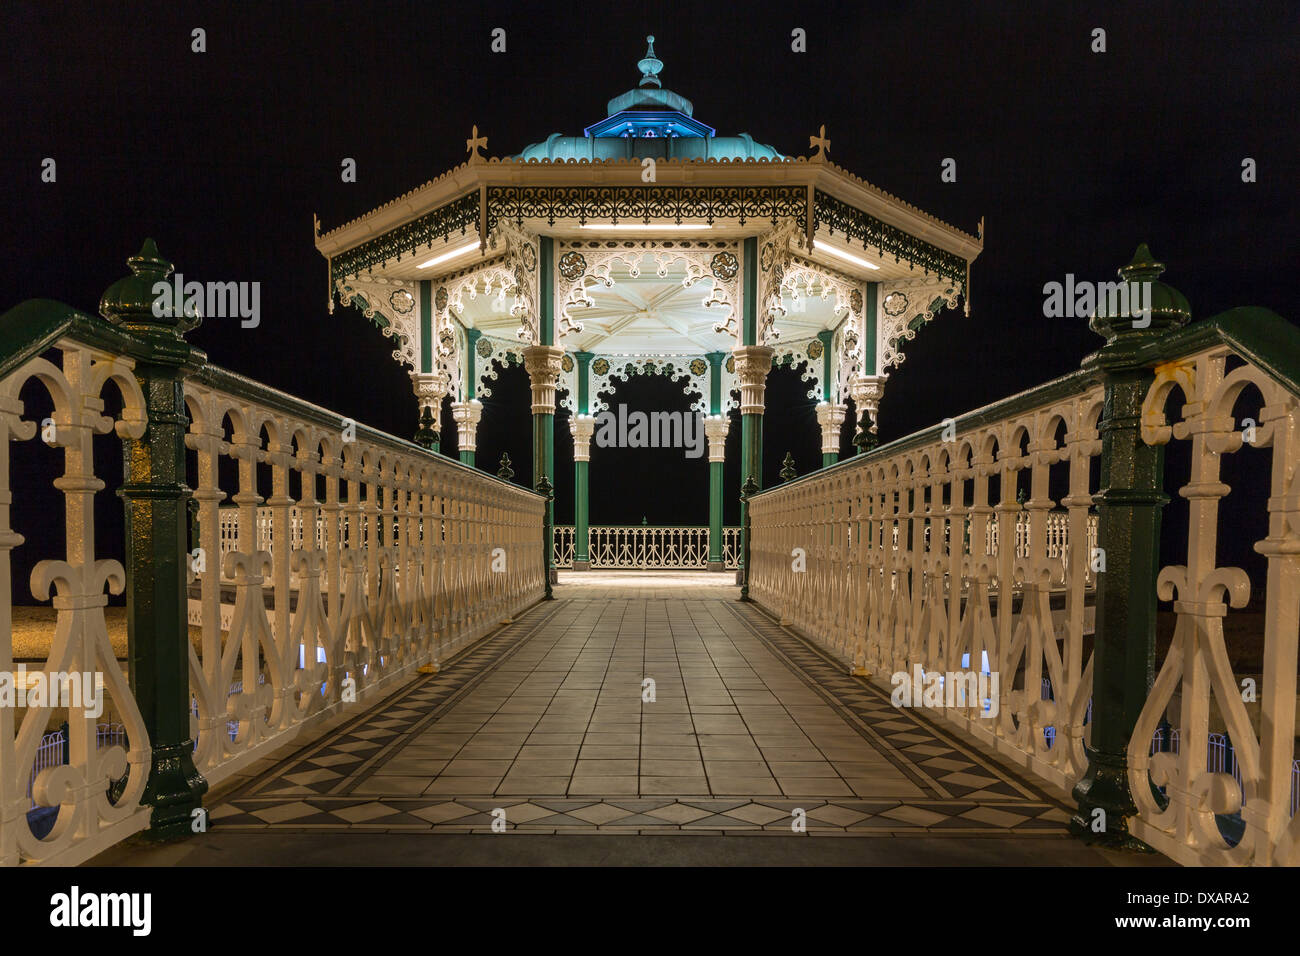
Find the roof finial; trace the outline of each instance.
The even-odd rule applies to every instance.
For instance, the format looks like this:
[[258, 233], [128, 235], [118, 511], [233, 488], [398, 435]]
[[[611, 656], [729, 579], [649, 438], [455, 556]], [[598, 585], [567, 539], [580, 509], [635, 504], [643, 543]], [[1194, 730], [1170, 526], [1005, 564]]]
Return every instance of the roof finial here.
[[639, 85], [661, 87], [661, 83], [657, 75], [662, 69], [664, 64], [655, 55], [653, 46], [655, 38], [652, 34], [646, 37], [648, 46], [645, 57], [638, 62], [638, 67], [642, 72], [642, 77]]

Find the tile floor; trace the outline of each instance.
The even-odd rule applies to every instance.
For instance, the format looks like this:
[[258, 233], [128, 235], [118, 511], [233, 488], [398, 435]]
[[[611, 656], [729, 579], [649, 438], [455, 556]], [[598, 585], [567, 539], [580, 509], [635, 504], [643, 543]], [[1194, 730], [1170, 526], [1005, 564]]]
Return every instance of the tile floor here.
[[435, 676], [422, 678], [229, 796], [211, 812], [214, 828], [370, 829], [392, 831], [490, 831], [493, 823], [531, 832], [733, 833], [873, 835], [987, 833], [1064, 837], [1067, 807], [909, 711], [893, 709], [884, 692], [846, 674], [841, 664], [737, 600], [732, 574], [595, 572], [561, 575], [554, 602], [540, 604], [469, 649]]

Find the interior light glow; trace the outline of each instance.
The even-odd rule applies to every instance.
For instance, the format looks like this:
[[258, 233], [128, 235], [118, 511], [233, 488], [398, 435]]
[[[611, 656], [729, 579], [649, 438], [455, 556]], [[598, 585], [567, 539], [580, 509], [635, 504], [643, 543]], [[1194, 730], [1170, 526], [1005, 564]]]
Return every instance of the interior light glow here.
[[472, 250], [479, 248], [480, 244], [478, 241], [474, 241], [452, 250], [443, 253], [421, 264], [417, 265], [416, 269], [425, 269], [442, 263], [458, 257]]
[[815, 248], [819, 251], [823, 251], [830, 255], [871, 270], [879, 270], [880, 266], [852, 254], [833, 245], [828, 244], [818, 243]]
[[585, 229], [627, 231], [669, 231], [706, 230], [714, 227], [706, 224], [683, 224], [679, 225], [669, 224], [597, 224], [587, 223], [579, 227]]

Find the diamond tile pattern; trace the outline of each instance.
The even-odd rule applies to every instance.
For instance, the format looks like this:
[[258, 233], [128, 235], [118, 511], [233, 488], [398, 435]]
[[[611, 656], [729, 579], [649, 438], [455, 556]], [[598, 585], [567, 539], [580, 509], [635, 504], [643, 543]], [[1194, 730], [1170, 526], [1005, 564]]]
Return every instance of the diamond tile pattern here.
[[747, 604], [716, 574], [627, 574], [584, 585], [575, 574], [557, 588], [557, 601], [537, 605], [444, 664], [440, 673], [419, 678], [231, 794], [209, 817], [222, 829], [350, 829], [490, 833], [496, 809], [504, 811], [507, 828], [528, 832], [776, 833], [881, 836], [907, 832], [1065, 836], [1069, 808], [939, 729], [915, 711], [895, 709], [884, 691], [845, 673], [842, 665]]

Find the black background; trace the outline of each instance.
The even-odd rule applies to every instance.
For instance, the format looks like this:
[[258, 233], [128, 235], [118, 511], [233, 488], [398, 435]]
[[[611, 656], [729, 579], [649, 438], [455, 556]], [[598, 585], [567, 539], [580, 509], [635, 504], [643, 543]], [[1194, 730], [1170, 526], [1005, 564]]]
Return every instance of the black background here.
[[[189, 336], [217, 363], [404, 438], [415, 431], [415, 405], [406, 371], [389, 357], [393, 346], [353, 308], [327, 312], [326, 264], [313, 247], [312, 214], [330, 230], [462, 163], [471, 125], [489, 138], [488, 154], [509, 155], [555, 131], [573, 135], [604, 114], [606, 100], [635, 85], [646, 33], [654, 33], [665, 86], [694, 100], [696, 116], [726, 136], [742, 130], [788, 154], [807, 154], [808, 137], [825, 123], [834, 161], [899, 197], [971, 233], [985, 216], [987, 245], [972, 269], [972, 316], [949, 310], [920, 332], [886, 386], [879, 431], [886, 441], [1064, 373], [1100, 343], [1082, 320], [1043, 318], [1043, 284], [1069, 274], [1107, 281], [1145, 240], [1200, 319], [1238, 305], [1264, 305], [1293, 320], [1297, 257], [1297, 5], [1264, 3], [999, 4], [902, 3], [888, 5], [283, 3], [268, 4], [8, 3], [0, 14], [7, 39], [0, 79], [6, 119], [0, 173], [6, 227], [0, 235], [0, 310], [32, 297], [56, 298], [89, 312], [148, 235], [187, 278], [261, 282], [261, 327], [246, 331], [234, 320], [210, 320]], [[707, 465], [658, 452], [593, 449], [591, 522], [703, 523], [707, 516]], [[764, 484], [772, 484], [787, 449], [803, 473], [820, 464], [818, 432], [805, 385], [786, 370], [769, 380]], [[526, 375], [514, 367], [500, 374], [479, 427], [479, 462], [490, 470], [506, 450], [527, 482], [531, 443]], [[14, 458], [14, 484], [32, 505], [18, 510], [14, 523], [34, 546], [61, 528], [58, 497], [47, 488], [53, 453], [38, 447]], [[557, 519], [572, 519], [571, 447], [563, 414], [556, 423]], [[678, 390], [640, 378], [620, 394], [632, 407], [687, 408]], [[103, 493], [100, 552], [120, 552], [120, 506]], [[1237, 552], [1262, 536], [1265, 484], [1256, 483]], [[734, 418], [727, 473], [728, 521], [735, 521], [740, 428]], [[44, 157], [57, 159], [57, 184], [39, 181]], [[1092, 28], [1107, 29], [1107, 53], [1090, 52]], [[494, 27], [507, 30], [507, 53], [489, 52]], [[939, 181], [944, 157], [957, 159], [957, 183]], [[190, 52], [194, 27], [207, 30], [207, 53]], [[109, 448], [100, 472], [113, 488], [116, 451]], [[357, 161], [357, 183], [340, 182], [343, 158]], [[1258, 183], [1240, 181], [1246, 156], [1258, 163]], [[795, 27], [807, 30], [807, 53], [790, 51]], [[446, 417], [443, 450], [455, 454], [455, 429]], [[1166, 526], [1183, 522], [1177, 501], [1167, 512]], [[1186, 480], [1171, 459], [1170, 490]]]

